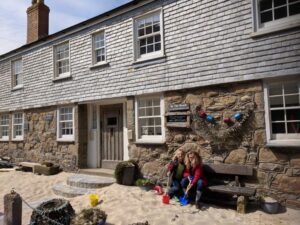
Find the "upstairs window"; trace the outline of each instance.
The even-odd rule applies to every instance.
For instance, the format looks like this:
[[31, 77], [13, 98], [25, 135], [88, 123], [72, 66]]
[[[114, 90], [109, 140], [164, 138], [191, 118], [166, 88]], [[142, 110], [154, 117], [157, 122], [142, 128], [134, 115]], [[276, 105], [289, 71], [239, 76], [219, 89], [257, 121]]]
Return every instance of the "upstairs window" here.
[[270, 107], [267, 111], [269, 119], [268, 118], [269, 126], [269, 140], [290, 140], [292, 139], [300, 141], [300, 80], [295, 80], [295, 81], [275, 83], [271, 83], [267, 84], [267, 105]]
[[262, 24], [268, 22], [281, 19], [287, 17], [292, 16], [298, 14], [300, 14], [300, 0], [261, 0], [259, 3], [259, 15], [260, 21]]
[[12, 122], [13, 122], [12, 126], [13, 130], [12, 128], [13, 134], [13, 140], [23, 140], [23, 132], [24, 124], [23, 126], [24, 120], [24, 118], [23, 113], [17, 112], [19, 113], [14, 113], [13, 116]]
[[55, 66], [55, 77], [63, 77], [70, 76], [70, 54], [69, 43], [65, 43], [55, 46], [54, 52]]
[[0, 116], [0, 140], [9, 140], [9, 114], [3, 114], [1, 115]]
[[74, 107], [62, 107], [58, 109], [58, 140], [61, 141], [74, 141]]
[[105, 35], [105, 31], [94, 34], [93, 39], [93, 60], [94, 60], [93, 64], [98, 64], [106, 62], [106, 50]]
[[162, 29], [163, 31], [162, 20], [162, 11], [151, 13], [141, 17], [134, 19], [135, 29], [135, 60], [144, 59], [157, 57], [163, 55], [163, 34]]
[[276, 31], [294, 27], [300, 26], [300, 0], [252, 0], [253, 2], [255, 31], [259, 31], [267, 33], [274, 31]]
[[22, 59], [19, 59], [12, 62], [12, 84], [13, 88], [18, 88], [23, 87], [23, 76], [22, 71], [23, 73]]

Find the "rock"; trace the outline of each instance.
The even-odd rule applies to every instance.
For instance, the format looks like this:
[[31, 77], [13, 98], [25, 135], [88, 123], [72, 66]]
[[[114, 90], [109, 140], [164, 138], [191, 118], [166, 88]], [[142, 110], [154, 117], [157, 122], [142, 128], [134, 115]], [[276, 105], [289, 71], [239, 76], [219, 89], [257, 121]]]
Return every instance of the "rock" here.
[[211, 153], [208, 149], [204, 148], [201, 146], [195, 143], [191, 142], [188, 142], [186, 143], [178, 149], [182, 150], [187, 153], [187, 152], [191, 151], [195, 151], [199, 153], [199, 155], [203, 158], [201, 159], [206, 159], [210, 158], [211, 154]]
[[203, 98], [203, 104], [204, 108], [206, 108], [212, 105], [214, 102], [212, 98]]
[[279, 189], [280, 191], [292, 193], [297, 193], [299, 194], [300, 185], [300, 181], [299, 177], [289, 177], [285, 175], [281, 174], [280, 174], [276, 176], [271, 185], [272, 188]]
[[284, 166], [279, 164], [269, 163], [260, 163], [259, 165], [259, 169], [267, 171], [279, 172], [283, 172], [284, 170]]
[[219, 95], [219, 93], [215, 91], [210, 91], [206, 93], [206, 96], [210, 97], [214, 97]]
[[296, 209], [300, 209], [300, 200], [287, 199], [286, 202], [286, 206], [292, 208]]
[[215, 106], [211, 106], [207, 107], [207, 110], [212, 111], [220, 111], [225, 109], [225, 106], [223, 105], [213, 105]]
[[203, 102], [201, 97], [197, 95], [189, 94], [187, 94], [185, 101], [185, 102], [190, 104], [191, 105], [199, 106], [203, 105]]
[[213, 159], [214, 164], [220, 164], [224, 162], [224, 158], [220, 156], [215, 156]]
[[265, 117], [264, 112], [257, 112], [253, 113], [254, 115], [255, 124], [255, 128], [264, 128], [265, 126]]
[[257, 81], [257, 82], [246, 83], [242, 83], [236, 84], [235, 85], [233, 88], [233, 91], [238, 94], [241, 94], [251, 92], [261, 92], [262, 90], [262, 85], [261, 81]]
[[256, 105], [258, 110], [264, 110], [264, 102], [263, 93], [259, 92], [261, 93], [255, 93], [254, 100], [254, 101]]
[[265, 130], [256, 130], [254, 134], [254, 145], [259, 146], [264, 145], [266, 139]]
[[252, 101], [252, 98], [248, 95], [244, 95], [246, 96], [242, 96], [240, 99], [240, 101], [244, 103], [244, 102], [248, 102]]
[[239, 196], [237, 202], [237, 212], [239, 213], [244, 214], [246, 213], [247, 199], [248, 201], [247, 197], [243, 196]]
[[185, 136], [181, 134], [177, 134], [176, 136], [175, 134], [174, 141], [180, 143], [181, 143], [185, 141]]
[[288, 156], [284, 154], [278, 153], [276, 151], [268, 149], [269, 148], [260, 148], [259, 153], [259, 162], [267, 162], [272, 163], [270, 162], [284, 163], [288, 161]]
[[297, 155], [294, 155], [290, 161], [290, 163], [291, 167], [298, 168], [300, 168], [300, 154], [295, 154]]
[[163, 166], [157, 161], [151, 161], [153, 162], [148, 162], [144, 164], [141, 170], [141, 172], [145, 175], [152, 175], [150, 176], [160, 175], [160, 171], [162, 170]]
[[247, 151], [244, 149], [237, 149], [232, 151], [231, 151], [229, 155], [226, 157], [225, 162], [225, 163], [230, 164], [245, 164], [247, 157]]
[[247, 164], [252, 165], [256, 165], [257, 161], [257, 153], [255, 152], [250, 152], [248, 155], [247, 160]]
[[216, 98], [215, 97], [215, 102], [220, 103], [218, 104], [226, 105], [224, 106], [229, 107], [235, 104], [237, 100], [237, 96], [234, 96], [230, 95], [228, 96], [224, 96]]

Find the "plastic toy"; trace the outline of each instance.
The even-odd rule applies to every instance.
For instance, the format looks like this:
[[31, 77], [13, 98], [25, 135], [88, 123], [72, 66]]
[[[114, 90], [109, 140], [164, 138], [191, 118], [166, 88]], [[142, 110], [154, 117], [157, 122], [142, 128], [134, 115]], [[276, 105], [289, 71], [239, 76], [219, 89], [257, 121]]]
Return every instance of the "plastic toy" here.
[[153, 190], [154, 190], [158, 193], [156, 194], [162, 195], [164, 192], [161, 186], [157, 185], [155, 186], [154, 186]]
[[162, 198], [162, 202], [165, 204], [169, 204], [170, 198], [170, 196], [166, 194], [164, 194]]
[[214, 117], [210, 115], [209, 114], [206, 118], [206, 120], [210, 123], [214, 123], [215, 121]]
[[207, 115], [206, 114], [204, 111], [200, 111], [198, 114], [200, 118], [206, 118]]
[[90, 194], [89, 197], [91, 207], [94, 207], [98, 204], [99, 200], [99, 195], [97, 194]]
[[233, 123], [232, 119], [230, 118], [226, 118], [223, 120], [226, 124], [230, 124]]
[[238, 121], [242, 119], [243, 115], [242, 113], [236, 113], [234, 116], [235, 120], [237, 120]]

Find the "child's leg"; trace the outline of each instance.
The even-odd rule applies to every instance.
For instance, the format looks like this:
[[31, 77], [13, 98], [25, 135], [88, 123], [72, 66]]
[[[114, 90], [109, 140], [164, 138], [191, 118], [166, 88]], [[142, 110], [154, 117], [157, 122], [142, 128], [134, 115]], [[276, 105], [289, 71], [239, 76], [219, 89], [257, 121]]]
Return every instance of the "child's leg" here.
[[200, 201], [202, 193], [203, 183], [202, 179], [199, 179], [197, 183], [196, 196], [196, 198], [195, 201], [197, 205]]
[[189, 179], [186, 177], [187, 178], [183, 178], [181, 181], [181, 188], [182, 186], [184, 193], [189, 183]]
[[168, 192], [168, 194], [170, 197], [171, 199], [180, 189], [180, 184], [178, 180], [174, 179], [173, 180], [172, 185]]

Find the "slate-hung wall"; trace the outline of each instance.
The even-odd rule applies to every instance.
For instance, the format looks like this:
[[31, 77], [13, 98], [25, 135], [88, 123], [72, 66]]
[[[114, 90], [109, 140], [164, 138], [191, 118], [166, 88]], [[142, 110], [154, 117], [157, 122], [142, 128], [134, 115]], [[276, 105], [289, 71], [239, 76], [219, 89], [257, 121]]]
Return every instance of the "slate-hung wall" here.
[[[135, 95], [170, 90], [195, 87], [221, 83], [295, 74], [299, 73], [300, 69], [299, 51], [300, 47], [300, 30], [296, 29], [254, 38], [250, 37], [253, 31], [251, 5], [250, 1], [210, 1], [170, 0], [168, 1], [155, 1], [145, 6], [103, 22], [66, 37], [27, 51], [12, 58], [2, 59], [0, 63], [0, 100], [1, 111], [13, 110], [19, 108], [27, 108], [104, 98], [111, 97]], [[165, 58], [151, 62], [140, 64], [134, 64], [133, 35], [133, 18], [151, 10], [163, 9]], [[71, 68], [70, 69], [72, 78], [64, 80], [53, 82], [53, 46], [65, 41], [69, 41], [70, 45]], [[92, 61], [92, 32], [105, 28], [107, 47], [107, 66], [91, 69]], [[11, 91], [11, 81], [10, 60], [22, 57], [23, 63], [24, 88], [16, 91]]]

